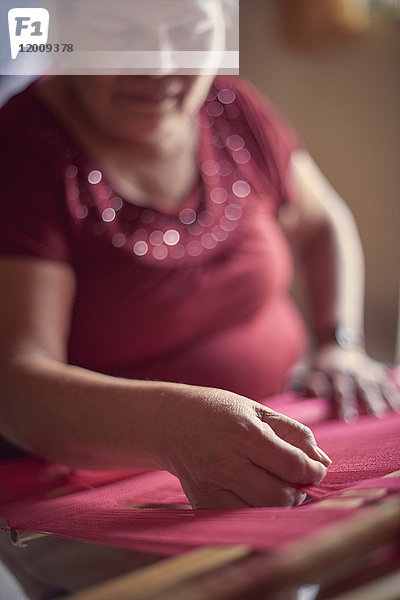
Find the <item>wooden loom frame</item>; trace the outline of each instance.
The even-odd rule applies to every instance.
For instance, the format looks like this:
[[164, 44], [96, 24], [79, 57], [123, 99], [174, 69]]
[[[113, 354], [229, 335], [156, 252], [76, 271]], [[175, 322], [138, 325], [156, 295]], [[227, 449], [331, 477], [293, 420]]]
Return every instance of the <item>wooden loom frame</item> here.
[[[68, 596], [68, 600], [252, 600], [279, 599], [282, 593], [289, 593], [305, 583], [316, 583], [329, 586], [332, 581], [341, 581], [363, 569], [373, 553], [384, 548], [397, 548], [400, 556], [400, 491], [365, 507], [361, 512], [329, 525], [322, 531], [315, 532], [299, 540], [287, 544], [273, 553], [255, 553], [246, 545], [204, 547], [175, 557], [162, 560], [152, 565], [94, 586], [88, 589]], [[393, 575], [385, 575], [380, 582], [374, 581], [353, 594], [322, 596], [339, 600], [379, 600], [400, 600], [400, 592], [392, 584]], [[344, 491], [338, 499], [321, 501], [321, 505], [334, 502], [336, 506], [354, 506], [361, 498], [349, 498]], [[18, 544], [34, 538], [38, 535], [12, 531], [13, 542]], [[371, 502], [370, 490], [365, 490], [364, 505]], [[400, 583], [400, 565], [391, 564]]]

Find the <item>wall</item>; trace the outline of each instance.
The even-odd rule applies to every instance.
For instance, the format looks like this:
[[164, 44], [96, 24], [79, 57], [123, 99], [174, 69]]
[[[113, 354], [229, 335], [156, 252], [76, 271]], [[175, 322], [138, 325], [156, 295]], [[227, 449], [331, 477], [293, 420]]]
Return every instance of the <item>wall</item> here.
[[277, 105], [293, 124], [318, 164], [350, 206], [358, 223], [366, 255], [367, 277], [366, 295], [367, 337], [370, 352], [381, 359], [394, 361], [394, 354], [398, 306], [400, 242], [400, 35], [400, 23], [376, 21], [368, 34], [358, 39], [334, 46], [320, 53], [308, 53], [291, 50], [283, 43], [281, 35], [281, 0], [241, 0], [240, 45], [241, 74], [252, 80]]

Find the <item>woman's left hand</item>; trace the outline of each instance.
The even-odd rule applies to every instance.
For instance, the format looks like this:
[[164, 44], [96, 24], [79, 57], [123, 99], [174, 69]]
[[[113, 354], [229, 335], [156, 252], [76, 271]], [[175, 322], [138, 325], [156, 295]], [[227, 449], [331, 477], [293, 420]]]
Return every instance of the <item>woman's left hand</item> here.
[[400, 412], [400, 391], [391, 378], [386, 365], [374, 360], [367, 355], [364, 350], [358, 348], [344, 349], [335, 344], [327, 344], [316, 350], [313, 355], [309, 369], [304, 379], [304, 387], [307, 396], [323, 396], [331, 399], [334, 416], [349, 422], [360, 414], [373, 414], [379, 416], [390, 409]]

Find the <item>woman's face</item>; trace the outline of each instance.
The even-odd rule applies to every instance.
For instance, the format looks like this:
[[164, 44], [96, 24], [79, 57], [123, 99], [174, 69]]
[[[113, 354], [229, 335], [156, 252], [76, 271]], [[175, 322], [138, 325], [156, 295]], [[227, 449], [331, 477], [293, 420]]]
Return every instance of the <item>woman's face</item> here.
[[[128, 75], [74, 76], [67, 78], [81, 107], [91, 121], [105, 133], [124, 138], [164, 134], [178, 125], [180, 120], [194, 115], [203, 102], [213, 79], [213, 75], [180, 75], [173, 62], [173, 51], [223, 50], [225, 40], [225, 27], [220, 0], [136, 0], [111, 2], [101, 0], [96, 2], [96, 15], [84, 15], [89, 5], [83, 2], [74, 18], [79, 17], [80, 28], [79, 36], [86, 40], [88, 47], [95, 48], [100, 39], [102, 50], [150, 51], [158, 53], [160, 68], [153, 75]], [[132, 10], [136, 4], [138, 10]]]
[[103, 75], [99, 76], [68, 76], [68, 84], [73, 92], [81, 110], [91, 124], [112, 137], [136, 140], [142, 138], [167, 134], [189, 117], [195, 114], [206, 97], [213, 78], [212, 76], [186, 76], [182, 75], [148, 76], [127, 75], [110, 76]]

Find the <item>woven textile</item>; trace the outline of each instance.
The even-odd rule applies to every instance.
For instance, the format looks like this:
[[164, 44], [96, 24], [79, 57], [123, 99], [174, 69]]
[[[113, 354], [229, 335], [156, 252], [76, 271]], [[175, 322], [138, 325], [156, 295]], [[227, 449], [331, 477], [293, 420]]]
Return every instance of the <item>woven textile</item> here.
[[[321, 399], [299, 402], [291, 394], [267, 400], [269, 405], [312, 426], [319, 445], [330, 455], [333, 461], [326, 478], [320, 485], [307, 488], [310, 499], [301, 506], [294, 508], [253, 508], [237, 510], [211, 510], [193, 511], [189, 506], [177, 478], [167, 472], [96, 472], [71, 469], [32, 458], [24, 458], [0, 464], [1, 489], [0, 494], [0, 515], [5, 523], [4, 528], [54, 534], [58, 536], [95, 542], [127, 548], [170, 554], [180, 553], [202, 545], [219, 544], [246, 544], [255, 549], [267, 551], [308, 534], [331, 523], [348, 518], [368, 504], [380, 500], [393, 492], [400, 491], [400, 474], [385, 478], [400, 468], [400, 415], [390, 414], [380, 419], [365, 415], [350, 425], [337, 421], [324, 421], [328, 410], [327, 402]], [[340, 496], [341, 502], [332, 502]], [[345, 503], [342, 494], [345, 489]]]

